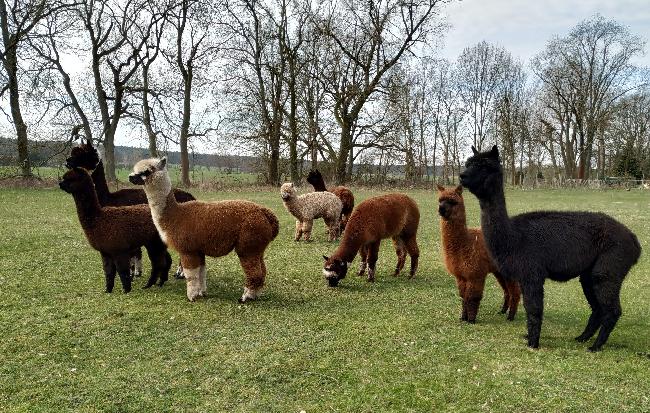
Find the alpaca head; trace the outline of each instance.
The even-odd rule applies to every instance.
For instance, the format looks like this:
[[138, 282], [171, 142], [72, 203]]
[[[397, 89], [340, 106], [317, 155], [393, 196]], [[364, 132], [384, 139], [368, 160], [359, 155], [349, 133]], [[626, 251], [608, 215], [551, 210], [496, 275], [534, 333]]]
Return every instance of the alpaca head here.
[[323, 274], [330, 287], [336, 287], [341, 279], [345, 278], [347, 271], [348, 267], [348, 263], [342, 260], [331, 257], [323, 256], [325, 261], [323, 269]]
[[75, 167], [66, 172], [59, 183], [59, 187], [66, 192], [72, 194], [78, 193], [87, 190], [88, 187], [92, 187], [93, 185], [92, 179], [89, 174], [88, 171], [83, 168], [79, 167]]
[[306, 180], [309, 184], [314, 185], [319, 184], [317, 183], [323, 182], [323, 178], [320, 172], [316, 169], [317, 170], [311, 170], [308, 175]]
[[132, 184], [139, 185], [145, 185], [152, 184], [159, 180], [162, 177], [167, 175], [166, 164], [166, 156], [160, 159], [156, 158], [145, 159], [138, 162], [133, 166], [133, 171], [129, 176], [129, 180]]
[[465, 169], [460, 175], [460, 183], [479, 199], [488, 197], [496, 191], [502, 189], [503, 185], [503, 175], [500, 162], [498, 147], [495, 144], [490, 151], [480, 153], [472, 146], [473, 155], [466, 162]]
[[296, 191], [293, 183], [285, 183], [281, 186], [280, 191], [280, 195], [283, 200], [283, 201], [287, 201], [292, 198], [296, 197]]
[[81, 167], [91, 171], [96, 168], [100, 161], [99, 154], [92, 144], [92, 142], [89, 138], [84, 144], [83, 140], [79, 146], [72, 148], [70, 155], [66, 160], [66, 164], [67, 168], [72, 169], [76, 167]]
[[438, 193], [438, 199], [439, 203], [438, 210], [439, 215], [445, 220], [452, 221], [456, 220], [460, 218], [464, 219], [465, 215], [464, 200], [462, 194], [463, 187], [460, 185], [454, 188], [446, 188], [440, 185], [437, 185]]

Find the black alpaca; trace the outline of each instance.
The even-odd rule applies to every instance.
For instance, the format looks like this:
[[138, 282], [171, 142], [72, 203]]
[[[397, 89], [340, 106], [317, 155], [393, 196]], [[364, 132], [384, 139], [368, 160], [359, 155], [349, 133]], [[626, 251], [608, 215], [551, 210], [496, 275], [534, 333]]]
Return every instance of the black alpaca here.
[[544, 283], [546, 278], [558, 281], [565, 281], [579, 276], [582, 288], [592, 311], [584, 331], [576, 340], [583, 342], [588, 340], [600, 329], [598, 336], [589, 350], [598, 351], [604, 345], [622, 313], [620, 302], [620, 289], [625, 276], [640, 256], [641, 248], [636, 236], [626, 227], [603, 213], [543, 211], [527, 213], [510, 218], [507, 213], [503, 187], [503, 175], [497, 147], [493, 146], [492, 151], [479, 153], [473, 146], [474, 155], [467, 160], [465, 170], [460, 175], [461, 184], [470, 190], [479, 200], [481, 211], [481, 225], [488, 250], [505, 278], [519, 281], [527, 314], [528, 347], [538, 348], [543, 314]]

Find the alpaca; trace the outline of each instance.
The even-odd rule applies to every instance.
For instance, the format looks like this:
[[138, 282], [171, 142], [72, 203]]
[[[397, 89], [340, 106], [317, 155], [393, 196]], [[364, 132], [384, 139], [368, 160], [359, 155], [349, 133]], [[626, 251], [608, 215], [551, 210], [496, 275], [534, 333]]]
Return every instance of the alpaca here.
[[514, 320], [520, 297], [519, 285], [514, 281], [504, 279], [501, 275], [486, 249], [482, 233], [480, 228], [467, 228], [464, 201], [462, 194], [462, 186], [446, 189], [438, 184], [439, 198], [438, 212], [441, 217], [441, 234], [445, 266], [450, 273], [456, 278], [457, 285], [462, 302], [461, 320], [471, 323], [475, 322], [484, 289], [485, 280], [488, 273], [493, 273], [504, 292], [504, 301], [501, 311], [502, 315], [508, 311], [507, 320]]
[[507, 213], [503, 184], [503, 175], [498, 150], [495, 145], [491, 151], [479, 153], [473, 146], [474, 155], [467, 160], [465, 169], [460, 175], [461, 183], [477, 197], [480, 203], [482, 228], [488, 250], [504, 278], [518, 281], [524, 298], [524, 307], [527, 314], [528, 346], [538, 349], [543, 315], [544, 280], [566, 281], [578, 276], [584, 293], [592, 311], [584, 331], [575, 339], [581, 342], [587, 341], [600, 329], [598, 336], [589, 351], [600, 351], [621, 316], [620, 291], [623, 280], [631, 268], [638, 260], [641, 250], [637, 237], [627, 227], [605, 214], [588, 212], [540, 211], [523, 214], [510, 218]]
[[358, 205], [353, 212], [348, 222], [339, 246], [330, 257], [322, 256], [325, 260], [323, 273], [330, 287], [336, 287], [341, 279], [345, 278], [349, 266], [359, 251], [361, 256], [361, 265], [358, 275], [363, 276], [367, 270], [367, 280], [372, 283], [375, 279], [375, 270], [381, 239], [392, 238], [398, 259], [395, 271], [393, 275], [398, 276], [404, 266], [407, 252], [411, 258], [410, 279], [415, 275], [418, 264], [419, 250], [416, 239], [420, 216], [418, 207], [415, 201], [406, 195], [394, 193], [369, 198]]
[[[105, 176], [103, 164], [96, 149], [92, 146], [92, 141], [88, 139], [84, 144], [83, 140], [79, 146], [72, 148], [70, 156], [66, 159], [66, 166], [71, 169], [75, 167], [81, 167], [89, 171], [92, 171], [91, 176], [93, 180], [99, 201], [102, 206], [123, 206], [143, 204], [147, 204], [147, 197], [143, 190], [139, 188], [126, 188], [114, 192], [110, 192]], [[132, 273], [138, 277], [142, 270], [141, 257], [141, 250], [138, 249], [133, 252], [131, 262]], [[187, 202], [195, 199], [190, 193], [174, 188], [174, 196], [178, 202]], [[175, 278], [183, 279], [183, 274], [182, 266], [179, 265], [175, 274]]]
[[279, 232], [279, 223], [272, 211], [264, 207], [248, 201], [238, 200], [211, 202], [191, 201], [178, 204], [172, 192], [171, 182], [166, 166], [166, 158], [158, 159], [139, 160], [128, 180], [135, 184], [144, 185], [154, 223], [164, 242], [179, 252], [187, 281], [187, 298], [192, 301], [201, 296], [205, 296], [207, 291], [205, 256], [221, 257], [235, 249], [246, 276], [244, 292], [239, 302], [244, 302], [257, 298], [264, 284], [266, 273], [266, 267], [264, 261], [264, 251]]
[[61, 189], [73, 195], [79, 220], [90, 245], [101, 253], [105, 278], [106, 293], [112, 292], [114, 285], [116, 270], [119, 275], [124, 292], [128, 293], [131, 289], [130, 258], [133, 250], [144, 246], [147, 250], [152, 266], [151, 276], [144, 288], [149, 288], [159, 279], [158, 285], [162, 287], [168, 276], [171, 263], [171, 258], [150, 217], [151, 213], [147, 205], [142, 205], [119, 207], [102, 207], [98, 200], [91, 177], [84, 168], [73, 168], [65, 173], [59, 185]]
[[333, 241], [338, 237], [339, 231], [339, 222], [342, 208], [342, 204], [339, 198], [335, 195], [329, 192], [316, 192], [308, 193], [298, 196], [293, 183], [286, 183], [281, 186], [280, 192], [285, 208], [297, 219], [294, 240], [299, 241], [304, 234], [304, 241], [310, 241], [312, 228], [314, 219], [323, 218], [329, 230], [329, 235], [328, 240]]
[[354, 207], [354, 197], [351, 191], [346, 186], [338, 186], [327, 189], [321, 173], [317, 169], [310, 171], [307, 177], [307, 182], [311, 184], [316, 192], [322, 192], [329, 191], [336, 195], [342, 201], [342, 207], [340, 225], [340, 230], [343, 231], [352, 212]]

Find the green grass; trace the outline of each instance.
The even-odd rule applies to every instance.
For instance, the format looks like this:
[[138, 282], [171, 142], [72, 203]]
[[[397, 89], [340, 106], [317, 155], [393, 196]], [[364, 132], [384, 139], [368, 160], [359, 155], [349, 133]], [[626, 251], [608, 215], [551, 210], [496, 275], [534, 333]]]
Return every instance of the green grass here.
[[[390, 277], [396, 259], [390, 242], [383, 242], [374, 285], [350, 273], [338, 289], [327, 288], [321, 273], [322, 255], [332, 252], [336, 244], [327, 242], [323, 222], [315, 224], [315, 243], [293, 243], [293, 218], [285, 211], [276, 192], [195, 192], [199, 199], [246, 198], [273, 208], [281, 222], [281, 232], [267, 252], [268, 283], [260, 300], [243, 306], [236, 303], [243, 286], [243, 274], [234, 255], [208, 261], [208, 298], [192, 304], [186, 301], [184, 281], [170, 280], [163, 288], [137, 289], [146, 279], [139, 279], [133, 292], [105, 294], [99, 254], [89, 247], [79, 226], [71, 197], [59, 190], [0, 190], [0, 332], [0, 411], [43, 412], [133, 411], [138, 412], [187, 411], [367, 412], [394, 411], [648, 411], [650, 407], [650, 265], [645, 254], [627, 277], [622, 293], [624, 313], [603, 351], [594, 355], [572, 339], [583, 330], [589, 311], [578, 282], [546, 284], [545, 316], [539, 351], [528, 350], [524, 342], [525, 318], [522, 307], [513, 323], [497, 313], [502, 295], [493, 277], [489, 277], [476, 326], [459, 323], [460, 304], [454, 281], [441, 264], [439, 229], [434, 194], [412, 190], [422, 212], [419, 240], [421, 251], [419, 275], [413, 280]], [[608, 212], [636, 231], [644, 249], [648, 251], [650, 217], [648, 193], [640, 191], [508, 191], [510, 213], [541, 209], [584, 209]], [[473, 196], [467, 195], [468, 223], [478, 225], [478, 205]], [[356, 191], [357, 202], [376, 193]]]

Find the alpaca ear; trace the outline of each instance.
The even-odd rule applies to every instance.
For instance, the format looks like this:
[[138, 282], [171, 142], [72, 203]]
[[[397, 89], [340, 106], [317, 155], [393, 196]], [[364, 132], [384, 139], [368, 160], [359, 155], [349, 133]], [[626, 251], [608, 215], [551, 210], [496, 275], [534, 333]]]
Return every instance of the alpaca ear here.
[[160, 160], [157, 170], [161, 170], [165, 169], [166, 165], [167, 159], [166, 157], [162, 157]]
[[442, 186], [438, 184], [436, 186], [438, 191], [441, 192], [445, 191], [445, 188]]
[[458, 185], [455, 189], [455, 192], [460, 195], [462, 194], [463, 189], [462, 185]]
[[499, 156], [499, 152], [497, 146], [498, 145], [494, 145], [491, 150], [490, 153], [491, 156], [495, 158], [498, 158]]
[[328, 257], [324, 255], [323, 256], [323, 257], [325, 261], [329, 260], [329, 257]]
[[477, 155], [479, 153], [475, 147], [475, 146], [472, 145], [471, 148], [472, 150], [474, 155]]

